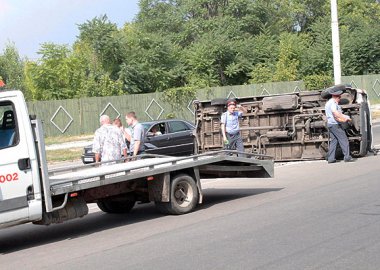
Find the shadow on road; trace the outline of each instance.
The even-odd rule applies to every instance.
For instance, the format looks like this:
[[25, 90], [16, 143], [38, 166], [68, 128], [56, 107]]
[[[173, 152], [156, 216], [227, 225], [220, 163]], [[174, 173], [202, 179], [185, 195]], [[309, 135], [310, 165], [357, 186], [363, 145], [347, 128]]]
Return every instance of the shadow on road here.
[[204, 192], [203, 204], [197, 207], [200, 209], [206, 209], [220, 203], [238, 199], [270, 192], [279, 191], [284, 188], [254, 188], [256, 189], [246, 188], [247, 189], [241, 188], [243, 189], [205, 189]]
[[46, 244], [50, 244], [59, 241], [81, 237], [105, 230], [153, 219], [158, 218], [163, 216], [158, 212], [157, 212], [152, 203], [149, 204], [139, 205], [128, 214], [120, 214], [116, 215], [99, 212], [92, 213], [82, 218], [69, 221], [62, 224], [53, 224], [49, 226], [26, 224], [6, 229], [0, 230], [0, 254], [10, 253]]
[[[153, 203], [137, 205], [129, 214], [118, 214], [116, 215], [99, 212], [92, 213], [81, 219], [72, 220], [62, 224], [54, 224], [49, 226], [25, 224], [10, 228], [0, 230], [0, 254], [5, 254], [56, 242], [64, 240], [74, 239], [110, 229], [118, 227], [163, 217], [155, 208]], [[204, 189], [205, 194], [203, 204], [198, 206], [198, 210], [204, 210], [216, 204], [228, 201], [269, 192], [282, 190], [281, 188], [267, 189]]]

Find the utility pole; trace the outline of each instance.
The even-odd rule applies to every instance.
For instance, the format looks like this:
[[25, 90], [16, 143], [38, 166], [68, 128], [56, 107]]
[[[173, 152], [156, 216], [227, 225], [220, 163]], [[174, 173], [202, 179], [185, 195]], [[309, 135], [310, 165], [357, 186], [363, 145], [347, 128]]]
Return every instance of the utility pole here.
[[341, 84], [341, 70], [340, 51], [339, 30], [338, 19], [337, 0], [331, 0], [331, 18], [332, 40], [333, 57], [334, 75], [334, 79], [335, 85], [340, 84]]

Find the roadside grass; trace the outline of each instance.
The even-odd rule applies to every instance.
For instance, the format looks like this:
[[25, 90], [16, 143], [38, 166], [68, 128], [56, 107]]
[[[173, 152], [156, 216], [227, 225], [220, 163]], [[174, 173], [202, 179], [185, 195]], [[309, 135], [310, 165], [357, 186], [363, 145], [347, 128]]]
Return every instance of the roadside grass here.
[[58, 162], [67, 161], [73, 161], [80, 160], [81, 156], [83, 152], [83, 148], [72, 148], [68, 149], [50, 150], [46, 150], [47, 159], [48, 163]]
[[59, 144], [62, 143], [73, 142], [78, 141], [89, 140], [93, 139], [94, 134], [86, 134], [86, 135], [68, 136], [62, 136], [46, 137], [45, 140], [45, 145]]

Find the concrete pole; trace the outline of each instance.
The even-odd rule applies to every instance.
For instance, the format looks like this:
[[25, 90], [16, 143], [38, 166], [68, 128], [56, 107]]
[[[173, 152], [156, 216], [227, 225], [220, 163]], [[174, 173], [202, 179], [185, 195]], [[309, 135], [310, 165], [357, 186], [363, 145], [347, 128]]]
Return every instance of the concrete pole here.
[[341, 84], [341, 69], [340, 52], [339, 31], [338, 19], [337, 0], [331, 0], [331, 18], [332, 40], [333, 57], [334, 75], [334, 79], [335, 85], [340, 84]]

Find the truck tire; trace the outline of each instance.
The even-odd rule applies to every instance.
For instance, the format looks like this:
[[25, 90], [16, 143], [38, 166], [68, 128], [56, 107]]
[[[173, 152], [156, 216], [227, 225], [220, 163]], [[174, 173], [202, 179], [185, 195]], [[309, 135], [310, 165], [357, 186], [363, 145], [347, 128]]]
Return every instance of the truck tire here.
[[359, 156], [362, 157], [366, 156], [371, 147], [372, 142], [371, 133], [371, 124], [368, 103], [363, 103], [361, 107], [360, 108], [360, 128], [361, 138], [360, 145]]
[[331, 94], [331, 93], [339, 91], [345, 91], [346, 88], [345, 85], [339, 84], [341, 85], [336, 85], [328, 88], [322, 91], [321, 93], [321, 97], [324, 99], [330, 99], [332, 95]]
[[191, 176], [184, 174], [179, 174], [173, 178], [171, 182], [170, 197], [170, 202], [155, 202], [156, 207], [160, 212], [164, 214], [179, 215], [188, 213], [192, 211], [196, 206], [198, 202], [199, 198], [199, 194], [195, 180]]
[[104, 212], [107, 213], [114, 214], [118, 214], [129, 213], [132, 209], [134, 206], [136, 201], [134, 200], [120, 200], [104, 199], [106, 200], [101, 200], [97, 202], [98, 207]]

